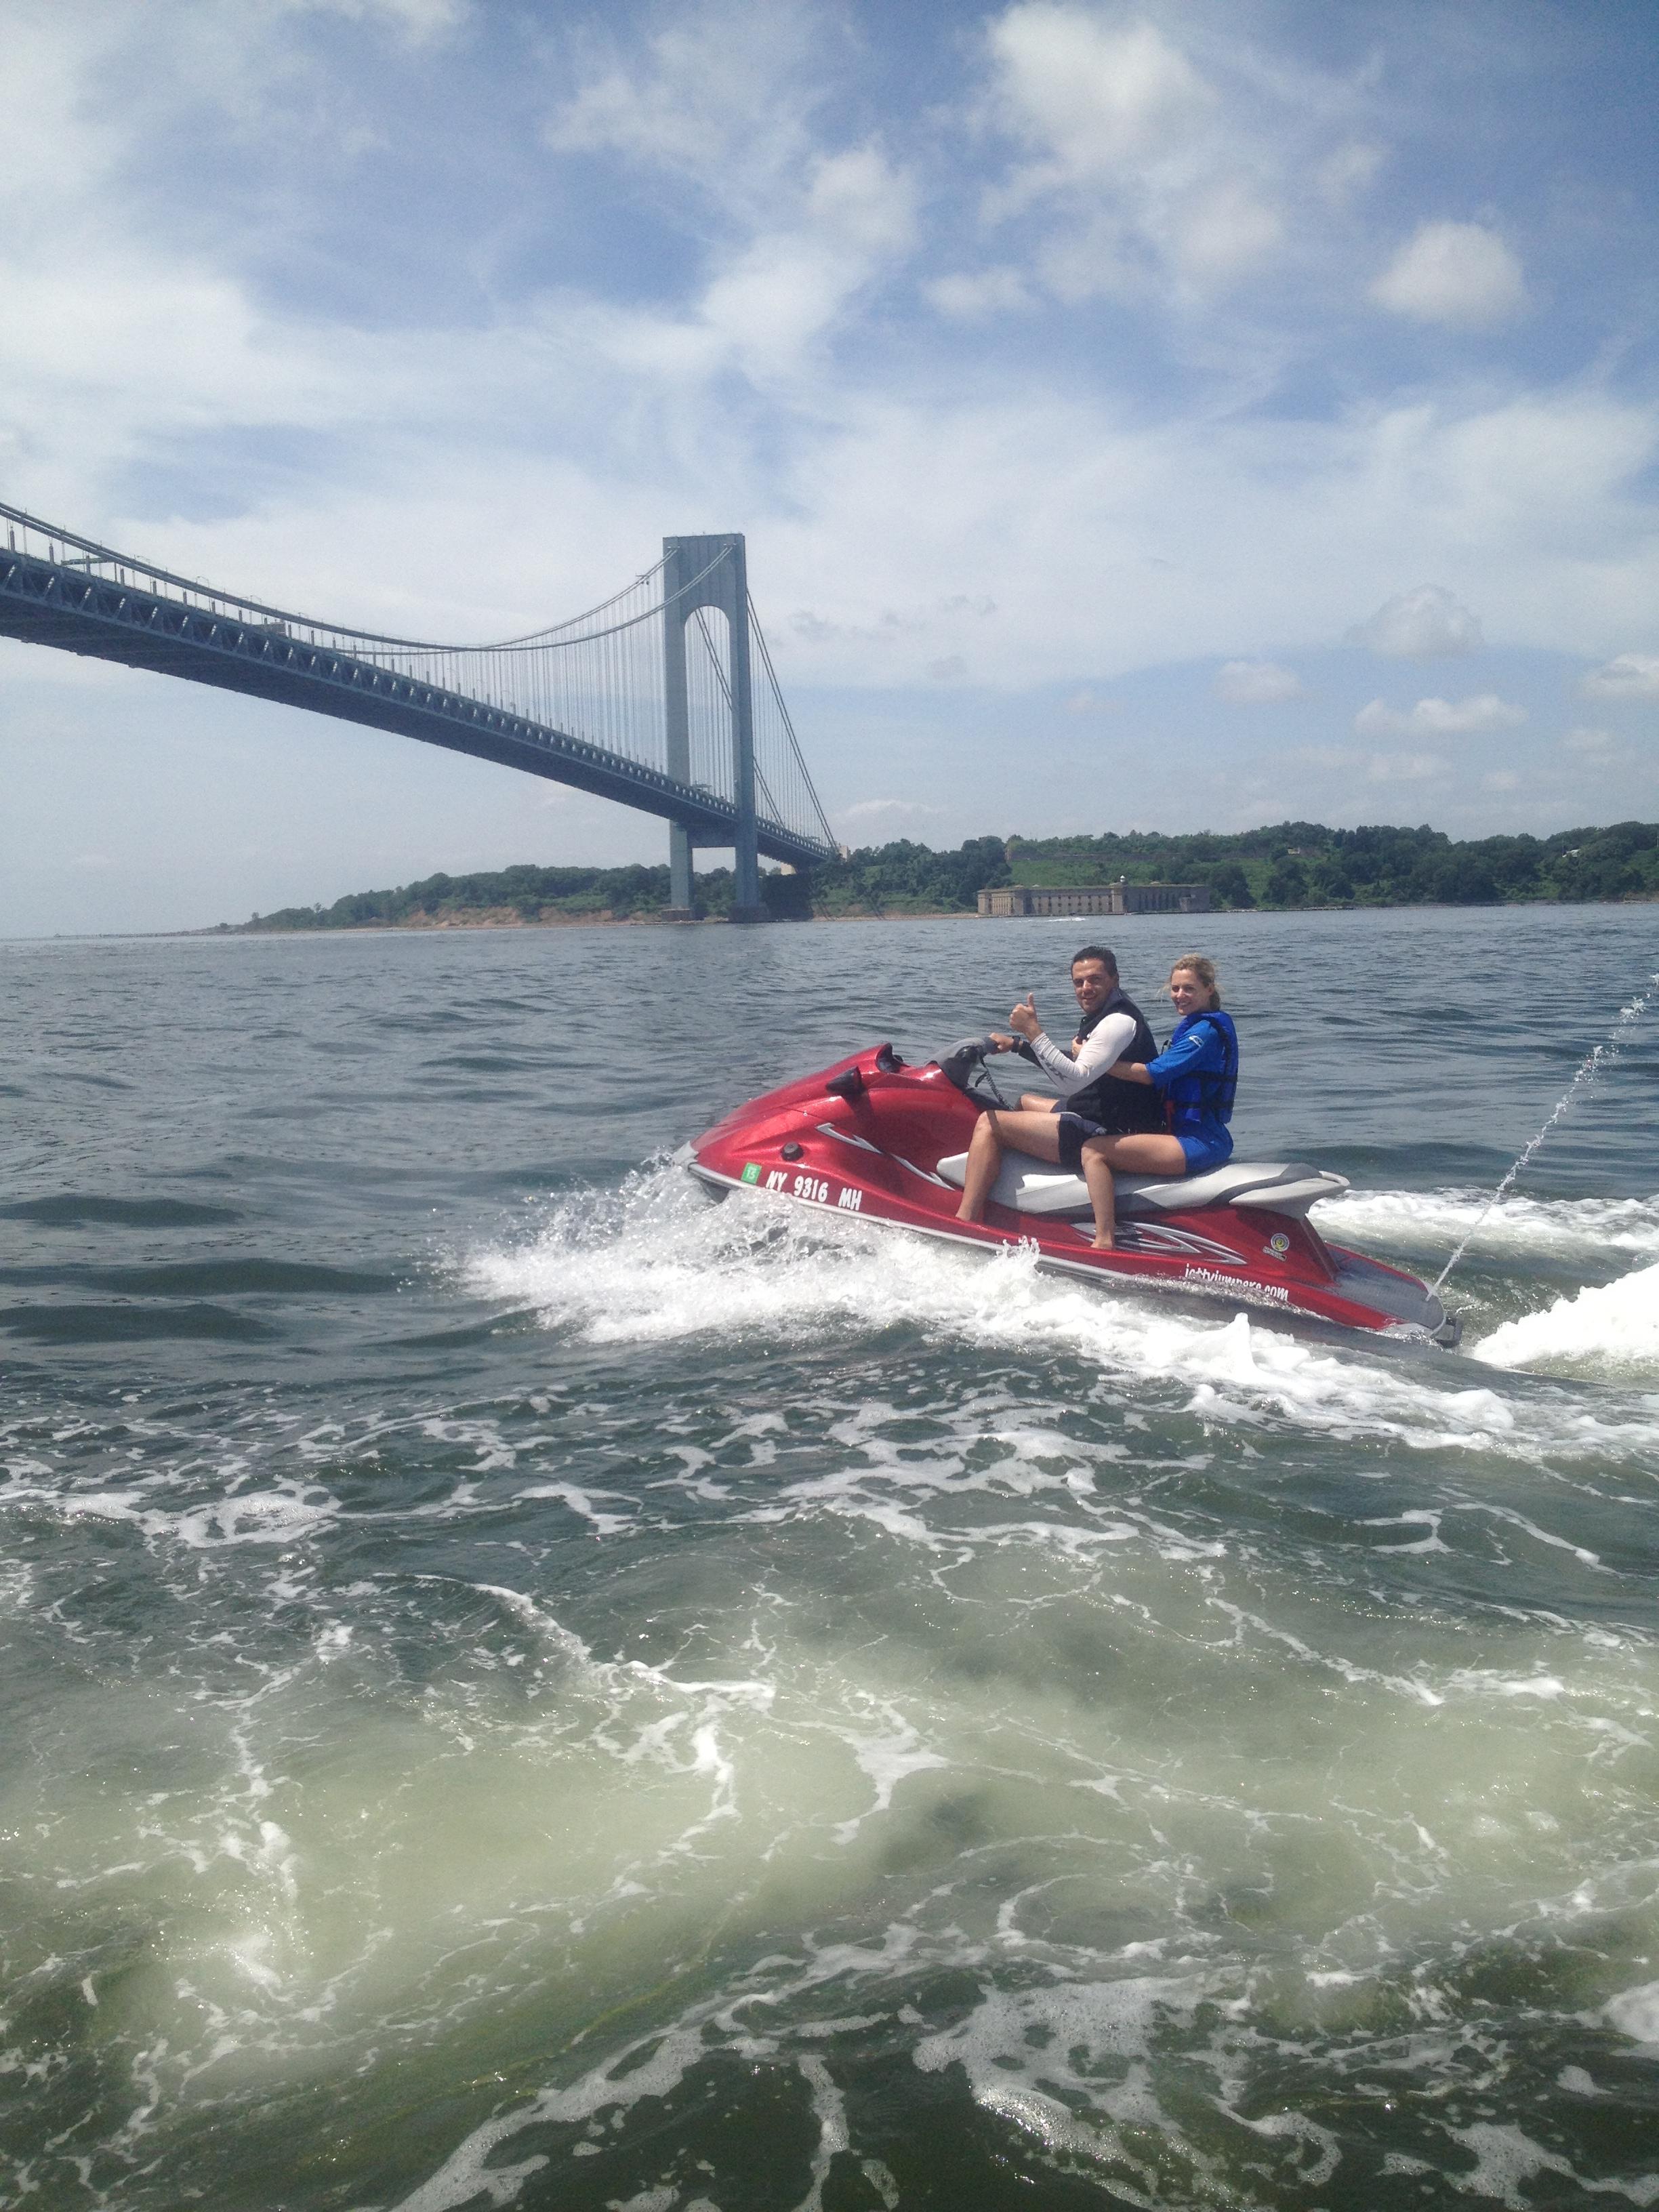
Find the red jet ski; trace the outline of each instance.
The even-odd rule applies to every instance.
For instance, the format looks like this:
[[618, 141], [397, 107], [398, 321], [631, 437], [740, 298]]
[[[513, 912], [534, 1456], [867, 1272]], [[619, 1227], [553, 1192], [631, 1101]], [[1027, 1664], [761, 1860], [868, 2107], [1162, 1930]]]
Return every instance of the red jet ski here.
[[1379, 1336], [1455, 1346], [1462, 1325], [1418, 1278], [1322, 1239], [1307, 1219], [1312, 1204], [1349, 1188], [1344, 1176], [1301, 1164], [1240, 1162], [1179, 1181], [1118, 1176], [1116, 1249], [1095, 1252], [1091, 1206], [1082, 1178], [1019, 1154], [1006, 1152], [981, 1225], [956, 1219], [973, 1127], [984, 1107], [1003, 1104], [983, 1066], [989, 1040], [969, 1040], [924, 1067], [910, 1067], [885, 1043], [741, 1105], [676, 1157], [714, 1194], [756, 1189], [818, 1209], [985, 1248], [1035, 1247], [1041, 1269], [1090, 1282], [1120, 1281], [1320, 1322]]

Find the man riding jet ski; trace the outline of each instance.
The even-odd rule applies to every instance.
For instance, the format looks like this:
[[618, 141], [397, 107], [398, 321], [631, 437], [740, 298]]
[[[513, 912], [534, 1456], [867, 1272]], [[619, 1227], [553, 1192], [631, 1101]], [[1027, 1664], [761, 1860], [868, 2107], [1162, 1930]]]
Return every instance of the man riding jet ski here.
[[1099, 1250], [1089, 1186], [1055, 1152], [1044, 1159], [1012, 1149], [1001, 1152], [978, 1220], [958, 1219], [976, 1127], [988, 1112], [1014, 1114], [988, 1078], [984, 1060], [1004, 1044], [995, 1036], [969, 1040], [921, 1069], [908, 1066], [884, 1042], [743, 1104], [676, 1157], [714, 1194], [748, 1190], [985, 1249], [1034, 1248], [1042, 1270], [1090, 1282], [1119, 1281], [1323, 1322], [1376, 1336], [1455, 1346], [1462, 1325], [1418, 1278], [1322, 1240], [1306, 1218], [1313, 1203], [1348, 1188], [1344, 1177], [1297, 1163], [1248, 1163], [1237, 1160], [1177, 1177], [1110, 1169], [1116, 1210], [1113, 1246]]

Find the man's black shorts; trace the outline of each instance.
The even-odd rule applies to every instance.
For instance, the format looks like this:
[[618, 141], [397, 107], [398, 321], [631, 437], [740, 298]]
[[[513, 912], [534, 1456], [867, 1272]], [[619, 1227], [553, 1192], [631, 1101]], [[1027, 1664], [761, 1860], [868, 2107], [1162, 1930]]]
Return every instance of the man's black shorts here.
[[1103, 1125], [1075, 1113], [1062, 1110], [1057, 1114], [1060, 1162], [1071, 1174], [1082, 1174], [1081, 1146], [1089, 1138], [1111, 1133]]

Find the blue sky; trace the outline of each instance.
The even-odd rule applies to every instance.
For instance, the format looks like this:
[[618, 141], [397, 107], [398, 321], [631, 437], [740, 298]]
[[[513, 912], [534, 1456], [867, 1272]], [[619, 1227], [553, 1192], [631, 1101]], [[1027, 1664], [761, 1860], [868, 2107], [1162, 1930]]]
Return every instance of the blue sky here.
[[[651, 564], [665, 532], [744, 529], [755, 595], [821, 790], [848, 841], [1319, 820], [1431, 822], [1462, 836], [1659, 815], [1658, 16], [1650, 3], [1360, 5], [811, 3], [567, 6], [516, 0], [3, 0], [8, 66], [0, 87], [0, 497], [175, 568], [329, 617], [421, 635], [502, 636], [584, 607]], [[508, 772], [270, 706], [0, 642], [0, 932], [191, 926], [444, 869], [661, 857], [661, 824]]]

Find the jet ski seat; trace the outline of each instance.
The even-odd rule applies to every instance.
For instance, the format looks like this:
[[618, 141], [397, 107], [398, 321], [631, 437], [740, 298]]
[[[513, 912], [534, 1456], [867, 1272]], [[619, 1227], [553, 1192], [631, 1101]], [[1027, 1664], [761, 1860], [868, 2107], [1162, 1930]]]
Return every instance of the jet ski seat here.
[[[1292, 1216], [1304, 1216], [1317, 1200], [1340, 1194], [1349, 1187], [1346, 1177], [1303, 1164], [1257, 1164], [1234, 1160], [1205, 1174], [1172, 1181], [1121, 1174], [1116, 1179], [1116, 1207], [1126, 1217], [1223, 1205], [1260, 1207]], [[1017, 1153], [1007, 1152], [990, 1195], [994, 1202], [1020, 1212], [1050, 1216], [1088, 1215], [1091, 1209], [1084, 1180]], [[968, 1154], [964, 1152], [939, 1159], [936, 1172], [957, 1188], [964, 1183]]]

